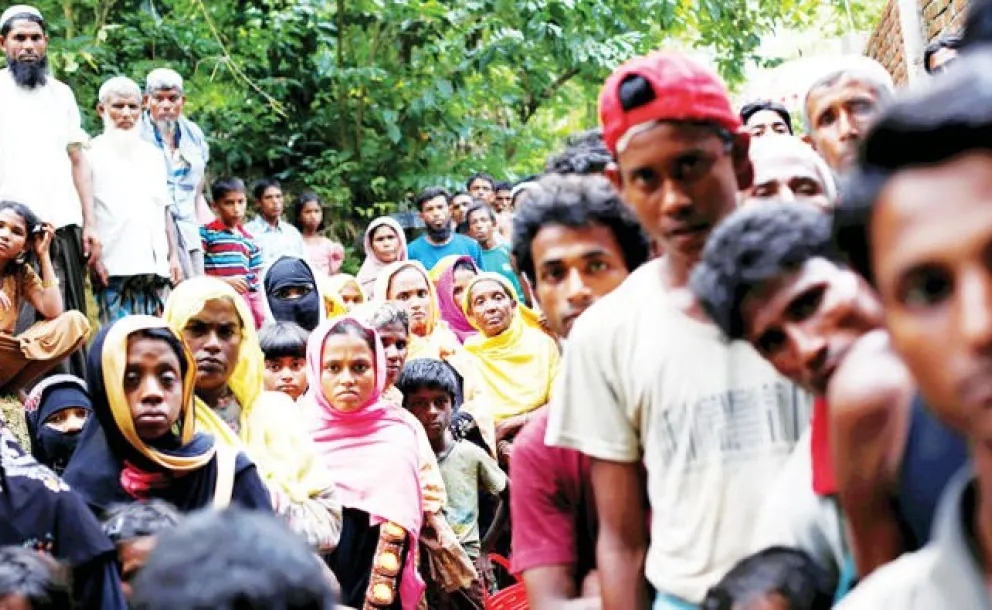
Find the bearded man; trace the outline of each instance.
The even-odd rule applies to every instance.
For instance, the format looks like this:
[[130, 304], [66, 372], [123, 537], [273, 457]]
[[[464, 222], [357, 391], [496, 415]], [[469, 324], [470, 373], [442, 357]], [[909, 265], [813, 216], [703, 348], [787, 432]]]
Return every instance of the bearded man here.
[[204, 195], [206, 165], [209, 160], [209, 146], [202, 130], [182, 114], [186, 100], [183, 77], [170, 68], [156, 68], [147, 75], [143, 102], [146, 110], [141, 120], [141, 134], [146, 141], [156, 146], [167, 167], [167, 189], [170, 197], [172, 220], [179, 242], [178, 254], [186, 278], [204, 274], [203, 252], [199, 226], [213, 220]]
[[[99, 258], [100, 244], [95, 228], [90, 170], [82, 148], [88, 137], [81, 127], [80, 114], [72, 90], [48, 73], [46, 24], [39, 10], [29, 5], [14, 5], [0, 15], [0, 43], [5, 53], [7, 68], [0, 71], [0, 199], [23, 203], [45, 222], [53, 224], [56, 229], [50, 252], [65, 309], [85, 312], [85, 262]], [[86, 356], [82, 349], [66, 360], [68, 371], [82, 375]], [[35, 322], [35, 311], [29, 306], [22, 309], [18, 318], [18, 331]]]
[[139, 86], [127, 77], [115, 77], [106, 81], [100, 89], [97, 110], [104, 123], [104, 133], [95, 138], [88, 152], [92, 172], [98, 236], [104, 245], [101, 256], [93, 263], [92, 278], [95, 297], [99, 306], [101, 323], [106, 324], [130, 314], [161, 315], [171, 282], [178, 283], [184, 277], [177, 252], [174, 225], [168, 221], [171, 202], [167, 189], [166, 166], [158, 149], [142, 139], [139, 123], [141, 115], [142, 98]]

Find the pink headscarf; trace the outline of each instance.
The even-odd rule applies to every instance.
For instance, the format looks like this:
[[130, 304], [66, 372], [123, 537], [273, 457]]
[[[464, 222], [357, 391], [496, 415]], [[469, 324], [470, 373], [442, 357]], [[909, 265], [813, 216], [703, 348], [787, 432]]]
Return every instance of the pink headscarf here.
[[[416, 569], [417, 545], [423, 518], [423, 511], [419, 471], [417, 438], [410, 422], [393, 407], [381, 399], [386, 377], [384, 351], [377, 333], [354, 318], [346, 316], [325, 321], [312, 332], [307, 347], [307, 376], [310, 388], [302, 400], [311, 420], [311, 433], [325, 464], [335, 481], [342, 505], [369, 513], [372, 526], [391, 520], [409, 533], [410, 548], [403, 570], [399, 591], [404, 610], [417, 608], [425, 587]], [[334, 408], [323, 395], [320, 382], [323, 346], [331, 331], [345, 321], [353, 321], [374, 336], [375, 388], [367, 403], [355, 411], [343, 412]]]
[[371, 300], [375, 296], [373, 293], [376, 280], [380, 272], [390, 264], [382, 261], [377, 258], [372, 247], [372, 237], [376, 229], [383, 226], [391, 228], [397, 235], [399, 242], [399, 255], [395, 262], [407, 260], [407, 243], [404, 231], [398, 222], [389, 216], [375, 218], [367, 227], [363, 241], [366, 256], [357, 275], [358, 282], [367, 299]]
[[463, 261], [468, 263], [477, 275], [481, 272], [470, 257], [465, 255], [452, 255], [443, 259], [431, 270], [430, 275], [436, 286], [441, 318], [445, 321], [461, 343], [464, 343], [466, 339], [477, 334], [478, 330], [470, 324], [461, 307], [455, 300], [453, 295], [455, 266]]

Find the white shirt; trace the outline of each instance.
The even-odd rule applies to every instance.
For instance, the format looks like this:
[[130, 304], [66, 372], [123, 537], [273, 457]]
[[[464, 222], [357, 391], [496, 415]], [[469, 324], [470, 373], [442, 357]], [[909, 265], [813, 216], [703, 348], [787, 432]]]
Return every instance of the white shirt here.
[[306, 259], [307, 257], [304, 243], [301, 234], [297, 228], [291, 224], [280, 219], [275, 228], [271, 225], [260, 215], [245, 225], [252, 238], [261, 250], [263, 258], [263, 266], [269, 266], [283, 256], [288, 256]]
[[167, 189], [167, 170], [160, 151], [153, 145], [139, 139], [135, 140], [130, 150], [121, 152], [105, 134], [95, 138], [87, 154], [92, 169], [95, 213], [98, 235], [103, 246], [102, 261], [110, 276], [127, 276], [151, 274], [169, 278], [168, 245], [165, 218], [166, 207], [171, 203]]
[[643, 463], [647, 471], [647, 490], [652, 512], [651, 537], [645, 568], [646, 577], [657, 590], [699, 604], [708, 589], [750, 551], [749, 538], [768, 489], [775, 483], [802, 432], [808, 426], [812, 404], [811, 398], [782, 377], [744, 341], [727, 342], [716, 327], [688, 317], [672, 302], [663, 281], [659, 259], [635, 270], [620, 287], [598, 301], [580, 317], [570, 335], [559, 384], [553, 396], [546, 439], [549, 444], [574, 449], [598, 459], [623, 463]]
[[73, 225], [81, 226], [83, 221], [81, 203], [72, 178], [72, 168], [67, 149], [70, 145], [86, 143], [88, 137], [82, 129], [80, 116], [74, 95], [68, 86], [49, 75], [45, 85], [30, 90], [17, 85], [7, 68], [0, 72], [0, 199], [23, 203], [39, 216], [42, 221], [51, 223], [57, 228]]

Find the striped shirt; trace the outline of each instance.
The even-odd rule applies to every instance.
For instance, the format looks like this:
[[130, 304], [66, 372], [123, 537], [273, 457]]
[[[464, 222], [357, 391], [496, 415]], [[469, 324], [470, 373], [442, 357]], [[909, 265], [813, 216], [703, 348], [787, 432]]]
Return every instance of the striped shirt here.
[[262, 266], [262, 253], [251, 236], [242, 226], [234, 230], [228, 228], [219, 219], [199, 228], [203, 247], [205, 274], [218, 277], [245, 277], [251, 292], [258, 292], [260, 285], [260, 273]]

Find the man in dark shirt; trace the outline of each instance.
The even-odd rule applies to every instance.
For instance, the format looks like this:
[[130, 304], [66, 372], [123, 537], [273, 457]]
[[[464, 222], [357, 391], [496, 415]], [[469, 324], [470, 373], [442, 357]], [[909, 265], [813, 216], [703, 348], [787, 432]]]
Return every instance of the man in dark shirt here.
[[[514, 254], [522, 272], [529, 278], [552, 331], [564, 342], [575, 319], [596, 300], [614, 289], [649, 256], [649, 245], [635, 218], [624, 208], [612, 186], [604, 178], [593, 176], [551, 176], [539, 180], [533, 194], [518, 209], [514, 224]], [[574, 450], [548, 446], [543, 442], [548, 421], [548, 408], [541, 408], [516, 439], [510, 466], [515, 491], [511, 496], [511, 513], [514, 571], [523, 573], [531, 608], [561, 608], [568, 601], [576, 607], [598, 607], [598, 585], [594, 574], [596, 514], [590, 481], [589, 458]]]

